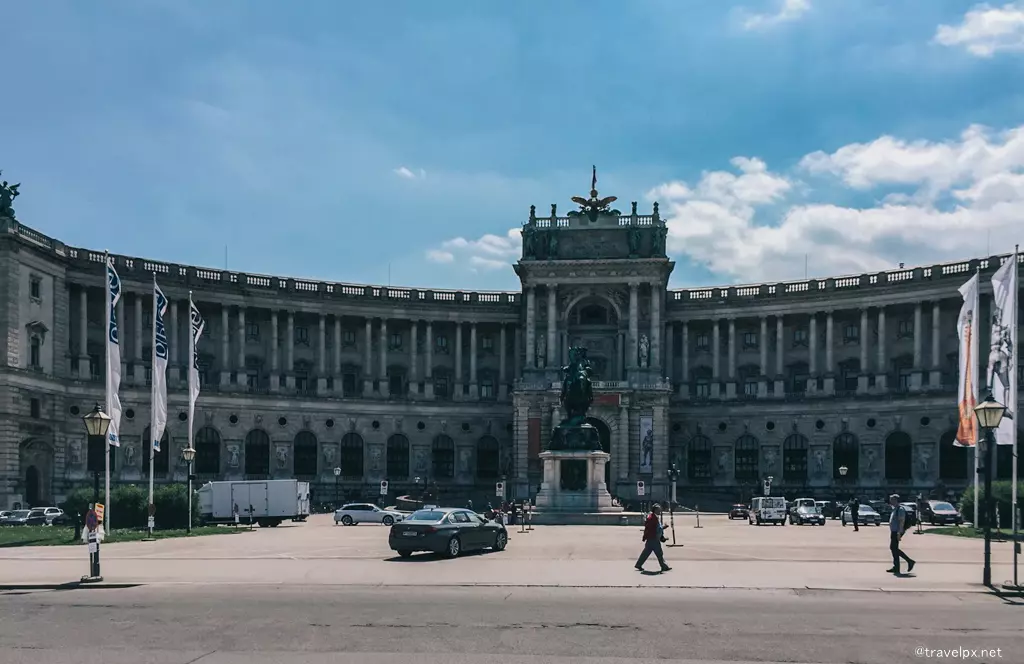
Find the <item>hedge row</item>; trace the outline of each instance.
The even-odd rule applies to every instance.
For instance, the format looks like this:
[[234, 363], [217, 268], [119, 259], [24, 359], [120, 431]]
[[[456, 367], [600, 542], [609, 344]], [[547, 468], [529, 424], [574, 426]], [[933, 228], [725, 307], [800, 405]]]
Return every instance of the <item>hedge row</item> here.
[[[992, 494], [998, 514], [997, 522], [992, 527], [1000, 526], [1006, 529], [1012, 528], [1011, 511], [1012, 481], [993, 481], [992, 486]], [[974, 491], [972, 486], [967, 488], [963, 494], [959, 507], [965, 520], [972, 521], [974, 516]], [[982, 485], [979, 489], [979, 497], [982, 501], [979, 513], [979, 523], [976, 527], [984, 527], [985, 521], [984, 505], [985, 495], [984, 489]], [[1018, 482], [1018, 501], [1024, 500], [1024, 482]]]
[[[148, 519], [148, 487], [131, 484], [111, 487], [111, 499], [112, 529], [146, 528]], [[172, 484], [155, 487], [154, 492], [155, 516], [155, 526], [160, 529], [179, 529], [187, 527], [188, 501], [187, 487], [181, 484]], [[80, 487], [70, 493], [61, 508], [70, 514], [84, 515], [93, 500], [93, 487]], [[198, 501], [193, 498], [193, 524], [198, 524]], [[101, 493], [100, 501], [104, 500]]]

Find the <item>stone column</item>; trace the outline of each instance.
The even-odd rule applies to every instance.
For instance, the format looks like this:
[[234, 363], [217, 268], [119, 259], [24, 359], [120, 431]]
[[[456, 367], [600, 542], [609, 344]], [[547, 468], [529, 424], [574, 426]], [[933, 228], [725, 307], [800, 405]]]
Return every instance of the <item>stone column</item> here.
[[414, 397], [420, 395], [420, 390], [418, 348], [418, 330], [419, 320], [413, 319], [410, 326], [410, 341], [411, 345], [410, 352], [410, 372], [409, 387], [410, 395]]
[[817, 312], [810, 314], [809, 329], [809, 379], [807, 389], [808, 394], [813, 394], [818, 392], [819, 377], [818, 368], [818, 341]]
[[835, 391], [834, 341], [834, 315], [832, 310], [826, 311], [826, 346], [825, 350], [826, 362], [824, 382], [824, 394], [829, 395], [834, 395]]
[[727, 367], [728, 371], [726, 387], [726, 399], [735, 399], [737, 395], [736, 372], [736, 322], [734, 318], [728, 319], [728, 338]]
[[716, 399], [720, 398], [721, 381], [720, 364], [720, 347], [721, 345], [720, 320], [716, 318], [713, 323], [712, 338], [712, 371], [711, 398]]
[[629, 285], [629, 336], [626, 347], [626, 357], [627, 369], [636, 369], [638, 365], [638, 342], [639, 338], [638, 305], [638, 285], [634, 283]]
[[388, 373], [388, 345], [387, 318], [382, 318], [380, 322], [379, 351], [379, 369], [378, 390], [381, 395], [386, 398], [390, 396], [390, 387]]
[[[246, 311], [244, 307], [239, 307], [238, 312], [238, 326], [237, 335], [238, 345], [237, 364], [236, 368], [240, 376], [245, 373], [246, 367], [245, 353], [247, 332], [246, 327]], [[241, 378], [238, 383], [242, 383]]]
[[434, 399], [433, 368], [433, 356], [434, 340], [432, 328], [432, 322], [427, 320], [425, 330], [425, 338], [424, 397], [430, 399]]
[[690, 395], [689, 385], [690, 379], [689, 355], [690, 347], [689, 325], [687, 321], [683, 321], [682, 325], [681, 356], [681, 379], [679, 391], [679, 396], [684, 399], [688, 399]]
[[617, 475], [620, 482], [628, 481], [631, 462], [629, 439], [629, 414], [627, 406], [621, 406], [619, 414], [618, 452], [612, 457], [616, 465]]
[[933, 301], [931, 309], [932, 317], [932, 330], [931, 348], [932, 352], [931, 365], [931, 370], [929, 378], [929, 388], [933, 390], [940, 389], [942, 380], [941, 371], [941, 301]]
[[650, 325], [651, 333], [649, 365], [651, 369], [656, 370], [661, 367], [661, 290], [657, 284], [651, 284], [651, 318]]
[[[179, 337], [179, 329], [177, 311], [177, 302], [173, 300], [168, 300], [168, 324], [167, 331], [168, 335], [169, 381], [170, 385], [175, 385], [179, 383], [181, 379], [181, 357], [182, 353], [179, 349], [178, 341]], [[187, 353], [187, 343], [186, 345], [186, 355]]]
[[454, 392], [453, 399], [460, 400], [463, 396], [463, 390], [464, 380], [462, 363], [463, 333], [463, 323], [460, 321], [455, 324], [455, 356], [454, 365], [455, 369], [454, 384]]
[[222, 348], [220, 362], [221, 366], [220, 379], [220, 384], [222, 388], [226, 388], [230, 383], [230, 368], [231, 364], [230, 355], [230, 344], [229, 307], [226, 305], [221, 305], [221, 332]]
[[885, 310], [884, 306], [880, 306], [878, 312], [878, 338], [877, 361], [877, 371], [875, 385], [876, 391], [881, 392], [887, 391], [887, 371], [886, 348], [887, 339], [885, 322], [886, 322]]
[[531, 286], [527, 288], [526, 333], [526, 347], [525, 352], [526, 368], [531, 369], [536, 367], [536, 342], [535, 338], [536, 330], [536, 297], [535, 288]]
[[522, 363], [519, 360], [520, 356], [520, 352], [522, 348], [521, 343], [521, 335], [520, 328], [517, 324], [514, 328], [513, 343], [513, 376], [517, 381], [521, 376]]
[[868, 359], [868, 307], [861, 308], [860, 321], [860, 372], [858, 378], [857, 394], [866, 394], [868, 391], [869, 380]]
[[665, 327], [665, 343], [664, 362], [662, 367], [662, 376], [668, 380], [670, 387], [673, 387], [675, 382], [674, 361], [673, 355], [674, 353], [674, 323], [669, 322]]
[[318, 313], [318, 363], [317, 369], [318, 373], [317, 380], [317, 394], [324, 395], [327, 393], [327, 378], [326, 345], [327, 328], [326, 327], [326, 316], [322, 313]]
[[295, 378], [294, 349], [295, 345], [294, 330], [294, 311], [287, 312], [286, 331], [286, 346], [285, 350], [286, 364], [286, 384], [288, 389], [295, 389]]
[[767, 398], [768, 394], [768, 325], [766, 316], [760, 316], [759, 342], [760, 358], [760, 374], [758, 382], [758, 398], [761, 399]]
[[507, 399], [508, 393], [508, 386], [506, 362], [507, 350], [506, 324], [501, 322], [499, 334], [499, 366], [498, 389], [498, 397], [501, 401]]
[[134, 296], [134, 333], [133, 356], [133, 381], [135, 385], [145, 385], [145, 367], [142, 356], [143, 344], [143, 295], [136, 293]]
[[342, 330], [340, 317], [335, 316], [333, 323], [333, 363], [334, 393], [340, 396], [344, 396], [342, 370]]
[[910, 390], [915, 392], [921, 390], [923, 386], [923, 351], [922, 347], [923, 331], [923, 306], [921, 302], [916, 302], [914, 310], [913, 349], [913, 369], [911, 375]]
[[547, 288], [547, 367], [552, 368], [557, 367], [558, 350], [557, 335], [557, 289], [555, 285], [549, 284]]
[[775, 358], [776, 364], [776, 368], [774, 380], [774, 393], [775, 398], [784, 398], [785, 394], [785, 362], [784, 343], [785, 339], [784, 320], [784, 316], [781, 314], [775, 316], [776, 324], [776, 353]]
[[88, 288], [82, 285], [79, 290], [79, 317], [78, 330], [79, 334], [78, 349], [78, 374], [80, 380], [88, 380], [91, 378], [90, 373], [90, 362], [88, 352]]
[[477, 326], [476, 322], [470, 322], [470, 365], [469, 388], [469, 398], [474, 401], [479, 399], [479, 386], [477, 366]]
[[364, 347], [363, 370], [364, 377], [363, 386], [363, 397], [372, 397], [374, 377], [372, 354], [372, 318], [366, 318], [364, 329]]
[[277, 392], [280, 387], [279, 343], [279, 314], [277, 310], [271, 310], [271, 317], [270, 352], [271, 363], [270, 382], [270, 392]]

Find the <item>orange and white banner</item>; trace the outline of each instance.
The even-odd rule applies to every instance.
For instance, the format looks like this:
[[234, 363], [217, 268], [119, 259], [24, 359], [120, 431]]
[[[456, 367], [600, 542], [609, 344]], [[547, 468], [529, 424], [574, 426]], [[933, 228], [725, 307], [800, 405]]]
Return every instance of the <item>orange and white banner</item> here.
[[975, 275], [959, 289], [963, 299], [963, 304], [958, 318], [957, 327], [959, 346], [958, 408], [959, 420], [954, 446], [973, 447], [977, 444], [977, 420], [974, 410], [978, 402], [978, 375], [979, 371], [978, 350], [979, 294], [979, 274]]

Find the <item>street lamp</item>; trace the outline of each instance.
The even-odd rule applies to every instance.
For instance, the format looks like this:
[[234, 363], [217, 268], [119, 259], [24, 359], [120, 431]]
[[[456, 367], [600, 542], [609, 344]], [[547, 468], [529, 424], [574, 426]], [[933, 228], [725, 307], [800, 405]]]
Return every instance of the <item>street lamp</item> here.
[[336, 489], [335, 494], [335, 507], [336, 511], [340, 506], [339, 504], [340, 500], [340, 486], [339, 484], [342, 471], [341, 467], [335, 467], [333, 471], [335, 478], [335, 485]]
[[[106, 439], [109, 428], [112, 419], [96, 404], [92, 410], [82, 417], [89, 438], [100, 438], [103, 442], [102, 448], [103, 453], [109, 453], [106, 447]], [[99, 472], [98, 468], [94, 467], [94, 503], [99, 501]]]
[[985, 445], [984, 456], [984, 492], [985, 508], [983, 584], [991, 587], [991, 524], [994, 519], [994, 504], [992, 498], [992, 467], [994, 463], [995, 442], [993, 433], [998, 427], [1006, 411], [1006, 407], [995, 400], [991, 393], [974, 409], [980, 427], [984, 430], [985, 435], [984, 440]]
[[671, 484], [671, 493], [669, 502], [670, 512], [670, 526], [672, 534], [672, 546], [676, 546], [676, 536], [674, 526], [674, 507], [677, 497], [677, 481], [679, 473], [676, 463], [672, 463], [668, 473]]
[[188, 511], [187, 530], [187, 534], [191, 534], [192, 524], [192, 511], [193, 481], [194, 477], [193, 472], [193, 464], [197, 450], [191, 447], [187, 447], [181, 451], [181, 456], [187, 465], [187, 507]]

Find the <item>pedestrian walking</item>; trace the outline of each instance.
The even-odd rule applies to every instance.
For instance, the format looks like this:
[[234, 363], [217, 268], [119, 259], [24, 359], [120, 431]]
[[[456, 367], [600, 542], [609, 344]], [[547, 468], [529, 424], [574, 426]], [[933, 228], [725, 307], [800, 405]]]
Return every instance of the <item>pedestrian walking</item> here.
[[893, 511], [890, 516], [890, 549], [893, 560], [893, 566], [887, 572], [900, 575], [900, 559], [906, 560], [908, 573], [912, 571], [916, 562], [900, 550], [900, 542], [905, 530], [907, 516], [905, 508], [900, 504], [898, 495], [894, 494], [888, 499]]
[[659, 504], [654, 503], [645, 521], [643, 537], [644, 548], [635, 565], [636, 569], [643, 571], [645, 563], [652, 553], [657, 557], [662, 573], [671, 569], [665, 561], [663, 553], [662, 543], [666, 541], [660, 517], [662, 511]]
[[849, 507], [853, 526], [855, 532], [859, 532], [859, 498], [855, 496], [849, 501]]
[[474, 511], [473, 506], [473, 502], [471, 499], [467, 501], [467, 509], [470, 511]]

